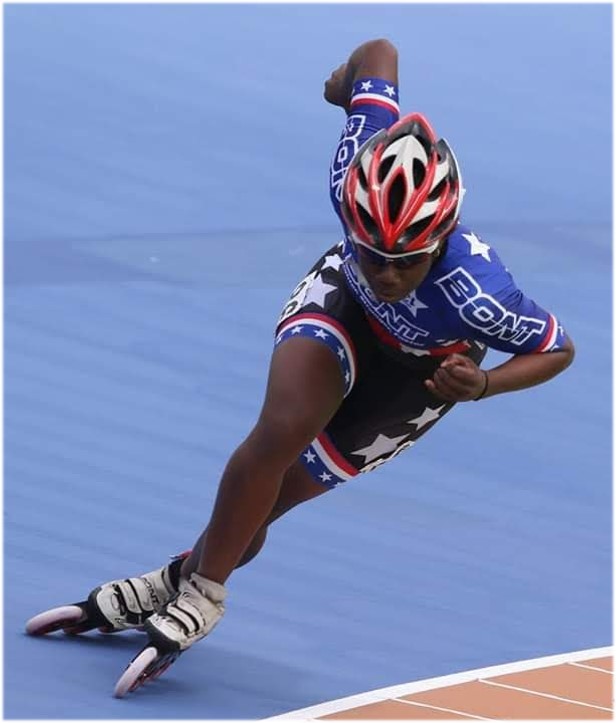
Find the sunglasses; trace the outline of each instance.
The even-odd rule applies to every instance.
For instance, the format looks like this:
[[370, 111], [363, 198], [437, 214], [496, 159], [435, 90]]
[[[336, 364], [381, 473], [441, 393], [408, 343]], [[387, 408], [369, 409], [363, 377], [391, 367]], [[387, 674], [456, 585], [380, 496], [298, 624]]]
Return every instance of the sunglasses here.
[[374, 266], [383, 267], [389, 264], [393, 265], [397, 269], [408, 269], [423, 264], [432, 255], [429, 253], [419, 253], [403, 256], [391, 258], [377, 252], [359, 244], [353, 244], [359, 258]]

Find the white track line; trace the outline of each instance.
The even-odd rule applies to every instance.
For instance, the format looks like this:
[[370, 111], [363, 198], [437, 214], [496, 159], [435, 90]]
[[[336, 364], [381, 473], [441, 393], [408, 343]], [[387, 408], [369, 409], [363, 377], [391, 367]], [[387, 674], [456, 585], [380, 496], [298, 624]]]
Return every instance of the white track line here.
[[613, 709], [587, 703], [577, 700], [567, 698], [518, 686], [487, 680], [481, 680], [478, 682], [488, 685], [523, 692], [523, 693], [537, 696], [557, 700], [563, 702], [605, 711], [612, 712]]
[[435, 705], [413, 701], [403, 700], [405, 699], [395, 698], [394, 701], [407, 705], [427, 708], [444, 712], [456, 714], [469, 718], [481, 720], [496, 720], [491, 718], [488, 718], [467, 712], [449, 708], [442, 707]]
[[607, 669], [589, 665], [577, 662], [573, 662], [569, 665], [595, 671], [605, 673], [609, 675], [613, 675], [613, 671]]
[[330, 714], [347, 710], [355, 707], [402, 697], [416, 693], [478, 680], [480, 679], [552, 666], [603, 657], [610, 657], [614, 654], [612, 647], [603, 647], [498, 665], [479, 669], [382, 688], [327, 702], [272, 717], [266, 720], [289, 719], [315, 719]]

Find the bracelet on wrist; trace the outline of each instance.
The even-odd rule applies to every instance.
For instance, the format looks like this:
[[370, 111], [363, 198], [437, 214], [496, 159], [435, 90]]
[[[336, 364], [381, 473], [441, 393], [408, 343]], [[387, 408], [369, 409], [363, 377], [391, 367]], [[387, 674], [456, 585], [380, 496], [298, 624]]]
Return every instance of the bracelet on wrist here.
[[484, 370], [480, 370], [483, 372], [484, 376], [484, 386], [481, 392], [478, 396], [474, 398], [474, 401], [478, 401], [482, 399], [485, 395], [488, 389], [489, 379], [488, 372]]

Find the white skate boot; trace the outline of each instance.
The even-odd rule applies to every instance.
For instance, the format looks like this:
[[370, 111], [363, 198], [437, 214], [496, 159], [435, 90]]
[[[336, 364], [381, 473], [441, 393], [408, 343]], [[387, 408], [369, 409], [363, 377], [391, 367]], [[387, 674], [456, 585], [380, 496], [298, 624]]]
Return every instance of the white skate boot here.
[[168, 565], [138, 577], [110, 581], [92, 590], [85, 601], [50, 609], [31, 618], [26, 624], [26, 632], [31, 635], [42, 635], [60, 630], [68, 634], [77, 634], [97, 628], [102, 632], [109, 633], [142, 628], [147, 618], [160, 609], [177, 591], [172, 578], [178, 579], [181, 562], [190, 553], [182, 553]]
[[177, 658], [185, 650], [210, 633], [222, 617], [225, 611], [224, 604], [226, 593], [224, 586], [193, 573], [188, 580], [181, 578], [177, 592], [158, 612], [147, 619], [143, 627], [149, 638], [149, 642], [130, 663], [116, 685], [114, 695], [119, 698], [135, 690], [145, 682], [161, 675]]

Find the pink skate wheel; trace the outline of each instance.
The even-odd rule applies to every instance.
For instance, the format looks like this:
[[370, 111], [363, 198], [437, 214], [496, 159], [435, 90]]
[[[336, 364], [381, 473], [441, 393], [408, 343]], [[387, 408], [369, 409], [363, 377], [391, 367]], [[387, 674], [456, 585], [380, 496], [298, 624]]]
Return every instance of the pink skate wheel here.
[[143, 681], [140, 678], [150, 665], [155, 662], [158, 656], [158, 650], [154, 647], [150, 646], [141, 651], [129, 664], [127, 668], [116, 684], [114, 691], [114, 697], [118, 698], [122, 698], [129, 692], [136, 690]]
[[74, 605], [69, 605], [51, 609], [41, 613], [29, 619], [26, 624], [26, 632], [31, 635], [42, 635], [75, 625], [81, 621], [84, 616], [84, 612], [81, 607]]

